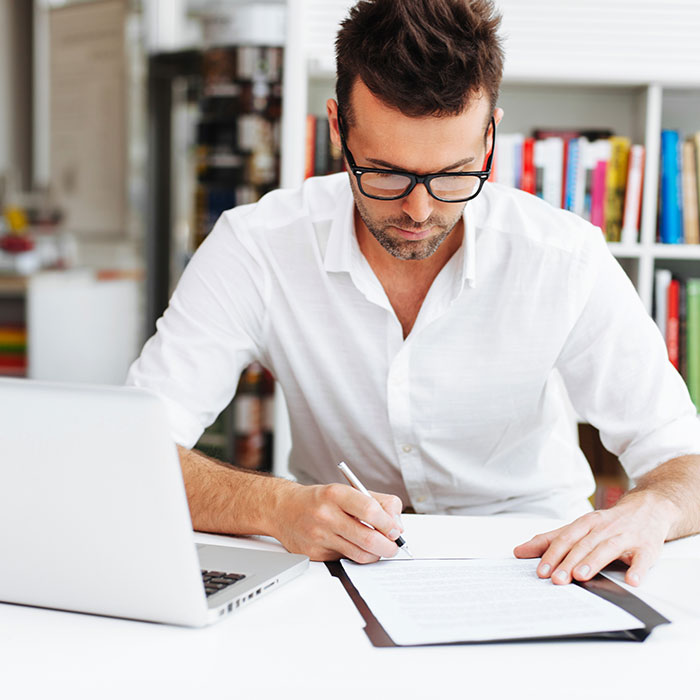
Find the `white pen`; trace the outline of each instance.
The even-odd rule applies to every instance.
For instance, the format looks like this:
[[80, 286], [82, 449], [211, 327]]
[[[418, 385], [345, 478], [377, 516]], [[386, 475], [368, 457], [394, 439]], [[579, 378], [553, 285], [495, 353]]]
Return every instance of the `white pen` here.
[[[338, 468], [352, 486], [358, 490], [363, 494], [375, 500], [362, 483], [343, 460], [337, 464]], [[400, 548], [407, 553], [409, 557], [414, 558], [408, 547], [404, 539], [400, 536], [393, 542]]]

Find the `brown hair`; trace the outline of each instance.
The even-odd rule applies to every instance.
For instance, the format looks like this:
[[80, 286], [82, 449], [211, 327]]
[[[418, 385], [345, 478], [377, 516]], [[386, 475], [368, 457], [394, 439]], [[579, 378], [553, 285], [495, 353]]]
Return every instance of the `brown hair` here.
[[492, 113], [495, 108], [502, 76], [504, 56], [500, 38], [497, 33], [501, 19], [491, 0], [359, 0], [342, 23], [336, 41], [336, 95], [342, 117], [348, 127], [354, 119], [350, 97], [354, 83], [358, 77], [377, 98], [409, 116], [443, 116], [459, 114], [465, 109], [474, 92], [482, 89], [489, 99]]

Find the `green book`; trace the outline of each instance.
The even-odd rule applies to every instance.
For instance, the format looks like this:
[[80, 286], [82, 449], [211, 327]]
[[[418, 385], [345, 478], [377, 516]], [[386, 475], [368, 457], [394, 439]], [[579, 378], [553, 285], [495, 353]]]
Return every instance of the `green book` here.
[[687, 341], [687, 381], [690, 394], [696, 408], [700, 408], [700, 279], [687, 279], [686, 296], [687, 294], [687, 318], [686, 337]]

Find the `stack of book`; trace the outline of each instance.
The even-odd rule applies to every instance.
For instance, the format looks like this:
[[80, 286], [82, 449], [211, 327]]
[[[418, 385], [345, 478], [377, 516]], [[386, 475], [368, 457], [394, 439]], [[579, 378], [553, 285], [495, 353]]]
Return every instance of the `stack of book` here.
[[26, 376], [27, 366], [27, 337], [26, 328], [21, 326], [11, 326], [0, 326], [0, 375], [21, 377]]
[[700, 131], [684, 141], [677, 130], [663, 130], [661, 137], [661, 168], [659, 208], [658, 242], [670, 244], [700, 244], [700, 228], [698, 216], [698, 203], [700, 196]]
[[657, 269], [655, 276], [655, 305], [654, 318], [666, 342], [670, 361], [681, 374], [686, 382], [692, 399], [696, 406], [700, 409], [700, 278], [681, 279], [673, 276], [669, 269]]
[[529, 137], [519, 134], [499, 134], [491, 180], [529, 192], [544, 199], [554, 206], [572, 211], [600, 227], [610, 242], [636, 243], [639, 238], [639, 232], [644, 172], [645, 150], [642, 145], [632, 145], [628, 138], [615, 136], [608, 130], [595, 130], [579, 131], [538, 129]]
[[202, 81], [199, 98], [199, 118], [196, 143], [197, 179], [195, 202], [195, 246], [201, 243], [223, 211], [238, 205], [254, 202], [267, 192], [279, 186], [281, 105], [282, 99], [282, 49], [275, 47], [240, 46], [228, 48], [211, 48], [202, 54]]

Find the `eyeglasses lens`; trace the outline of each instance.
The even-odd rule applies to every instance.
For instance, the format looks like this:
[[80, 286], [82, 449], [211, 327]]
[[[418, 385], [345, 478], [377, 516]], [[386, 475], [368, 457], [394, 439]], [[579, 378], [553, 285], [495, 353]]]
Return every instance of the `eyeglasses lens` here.
[[[366, 196], [381, 199], [391, 199], [400, 197], [405, 194], [411, 185], [411, 179], [403, 175], [391, 173], [361, 173], [361, 189]], [[433, 194], [441, 199], [457, 201], [463, 200], [473, 196], [479, 190], [480, 180], [477, 176], [464, 175], [454, 176], [446, 175], [430, 179], [429, 185]]]

